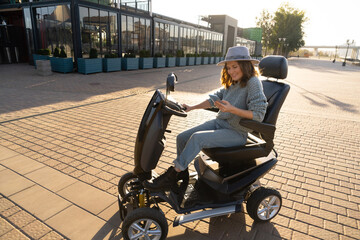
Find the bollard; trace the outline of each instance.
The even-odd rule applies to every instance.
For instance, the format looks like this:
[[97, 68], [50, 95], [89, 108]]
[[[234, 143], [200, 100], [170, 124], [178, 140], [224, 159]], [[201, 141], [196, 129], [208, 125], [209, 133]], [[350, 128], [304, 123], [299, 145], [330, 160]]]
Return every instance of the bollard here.
[[39, 75], [44, 76], [48, 76], [52, 74], [50, 60], [36, 60], [37, 70], [36, 70], [38, 74]]

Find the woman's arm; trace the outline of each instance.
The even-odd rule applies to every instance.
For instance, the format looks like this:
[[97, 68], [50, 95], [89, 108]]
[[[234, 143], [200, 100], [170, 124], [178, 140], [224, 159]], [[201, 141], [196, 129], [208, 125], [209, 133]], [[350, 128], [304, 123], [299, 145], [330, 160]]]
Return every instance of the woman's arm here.
[[228, 112], [236, 115], [241, 117], [242, 118], [253, 119], [253, 111], [248, 110], [240, 109], [232, 105], [227, 101], [225, 100], [221, 100], [223, 101], [217, 101], [215, 102], [215, 106], [219, 108], [220, 111], [224, 112]]
[[190, 106], [185, 104], [181, 104], [184, 105], [182, 106], [186, 108], [185, 111], [188, 112], [192, 110], [199, 109], [203, 109], [210, 108], [211, 106], [210, 102], [207, 100], [204, 101], [196, 105]]

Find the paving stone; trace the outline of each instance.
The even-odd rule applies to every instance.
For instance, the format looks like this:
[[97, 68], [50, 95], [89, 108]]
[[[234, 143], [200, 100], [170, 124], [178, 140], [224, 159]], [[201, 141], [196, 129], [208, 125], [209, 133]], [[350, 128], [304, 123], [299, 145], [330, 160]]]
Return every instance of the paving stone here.
[[5, 220], [5, 219], [0, 216], [0, 237], [4, 235], [8, 232], [12, 230], [13, 228], [14, 227]]
[[56, 192], [76, 182], [77, 180], [49, 167], [47, 167], [47, 166], [32, 172], [28, 174], [25, 176], [38, 184], [50, 190], [51, 191]]
[[18, 230], [16, 229], [12, 229], [12, 230], [1, 236], [0, 237], [1, 240], [28, 240], [31, 238], [29, 238], [22, 233]]
[[58, 231], [59, 231], [67, 237], [71, 239], [104, 239], [113, 232], [113, 227], [104, 221], [99, 218], [80, 208], [75, 206], [71, 206], [71, 207], [54, 216], [45, 222]]
[[10, 170], [5, 170], [1, 172], [0, 177], [0, 192], [5, 195], [8, 196], [23, 190], [30, 187], [34, 185], [34, 183], [30, 181], [18, 174]]
[[38, 221], [35, 221], [31, 223], [22, 228], [22, 229], [30, 238], [35, 239], [39, 239], [47, 234], [51, 232], [51, 229], [45, 225]]
[[115, 202], [117, 202], [116, 196], [113, 196], [87, 184], [81, 182], [77, 182], [58, 192], [62, 196], [73, 203], [86, 209], [94, 214], [98, 214], [107, 208]]
[[5, 147], [1, 146], [0, 145], [0, 150], [1, 154], [0, 158], [0, 162], [9, 158], [19, 155], [19, 153], [13, 151]]
[[71, 204], [70, 202], [47, 190], [37, 185], [11, 196], [10, 199], [26, 209], [31, 213], [42, 220], [45, 220], [70, 206]]
[[42, 164], [27, 157], [23, 156], [15, 156], [2, 161], [2, 164], [8, 168], [13, 170], [20, 174], [24, 175], [28, 173], [36, 170], [45, 166], [45, 165]]

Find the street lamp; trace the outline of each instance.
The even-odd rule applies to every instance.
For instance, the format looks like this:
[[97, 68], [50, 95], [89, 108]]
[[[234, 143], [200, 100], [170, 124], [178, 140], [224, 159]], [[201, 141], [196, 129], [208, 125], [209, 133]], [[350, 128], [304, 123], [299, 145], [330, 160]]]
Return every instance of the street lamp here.
[[288, 53], [287, 55], [287, 49], [289, 45], [289, 43], [286, 43], [284, 44], [285, 48], [284, 56], [287, 58]]
[[354, 43], [354, 41], [353, 39], [351, 43], [350, 42], [349, 38], [347, 41], [347, 48], [344, 61], [342, 65], [342, 66], [346, 66], [346, 60], [348, 51], [350, 44], [355, 44]]
[[280, 48], [280, 55], [284, 55], [282, 53], [283, 46], [284, 42], [285, 44], [286, 38], [279, 38]]
[[337, 50], [338, 46], [335, 46], [335, 54], [333, 62], [334, 64], [336, 61]]

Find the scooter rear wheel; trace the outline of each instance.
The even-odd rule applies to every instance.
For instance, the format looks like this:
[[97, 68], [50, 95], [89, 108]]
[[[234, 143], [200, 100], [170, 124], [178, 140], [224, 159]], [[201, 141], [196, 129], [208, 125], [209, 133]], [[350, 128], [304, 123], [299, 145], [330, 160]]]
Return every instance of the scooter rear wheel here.
[[158, 210], [154, 208], [138, 208], [133, 211], [127, 215], [123, 223], [122, 230], [124, 239], [128, 240], [132, 239], [142, 239], [161, 240], [166, 239], [168, 231], [168, 226], [167, 221], [163, 213]]
[[247, 211], [251, 218], [256, 222], [265, 222], [270, 220], [276, 216], [279, 212], [282, 205], [282, 198], [279, 192], [272, 188], [268, 188], [260, 187], [253, 192], [250, 196], [246, 203]]

